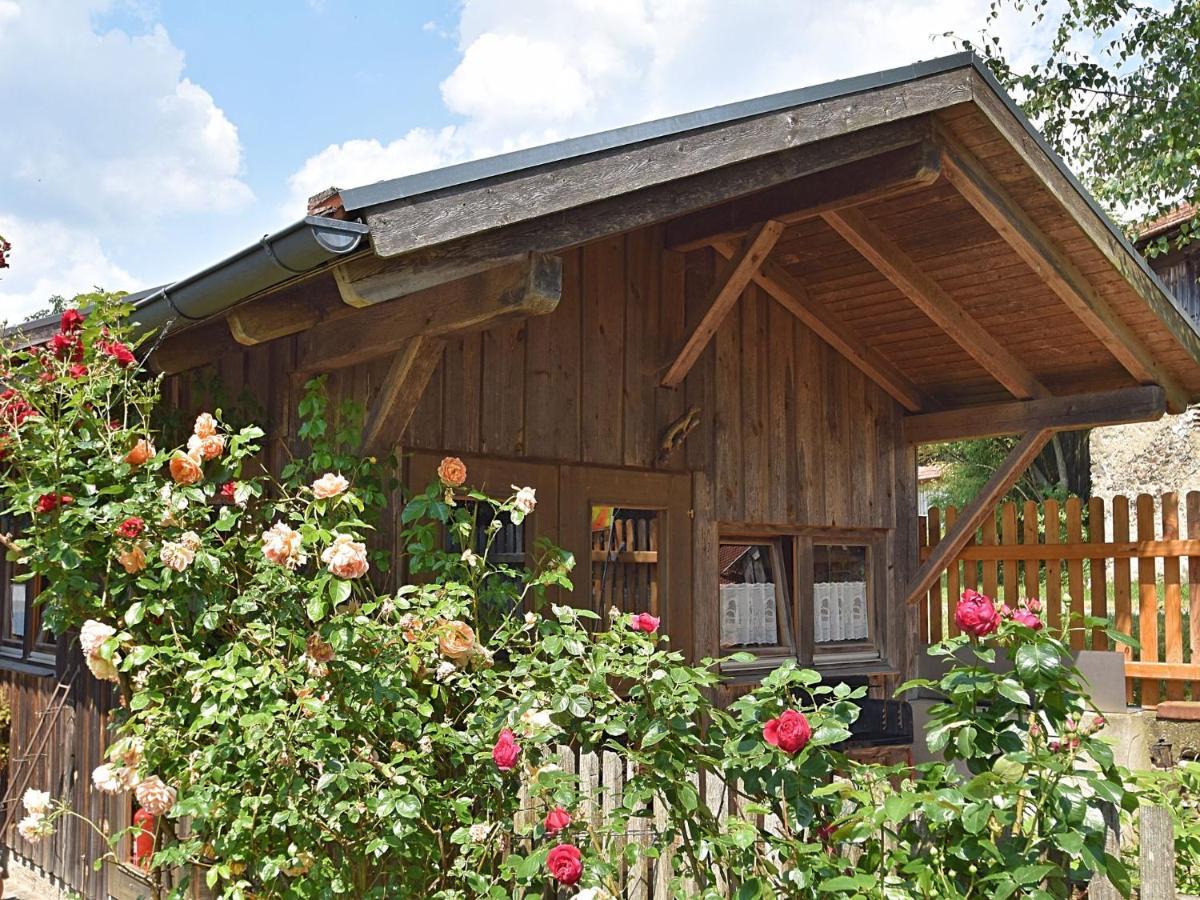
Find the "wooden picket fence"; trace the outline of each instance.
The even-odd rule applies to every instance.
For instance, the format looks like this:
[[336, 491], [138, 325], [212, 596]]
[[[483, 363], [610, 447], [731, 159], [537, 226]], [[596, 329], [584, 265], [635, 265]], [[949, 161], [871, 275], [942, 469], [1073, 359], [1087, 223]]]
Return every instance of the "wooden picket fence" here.
[[[1070, 635], [1072, 649], [1120, 649], [1125, 653], [1128, 700], [1152, 707], [1161, 700], [1200, 699], [1200, 491], [1191, 491], [1180, 504], [1179, 495], [1100, 498], [1000, 504], [921, 604], [921, 638], [932, 643], [957, 633], [952, 611], [963, 590], [973, 588], [1013, 606], [1019, 598], [1037, 597], [1045, 604], [1047, 620], [1054, 627], [1085, 614], [1111, 618], [1120, 632], [1137, 637], [1141, 648], [1113, 647], [1102, 629], [1075, 628]], [[931, 507], [917, 527], [923, 560], [955, 521], [957, 509]]]

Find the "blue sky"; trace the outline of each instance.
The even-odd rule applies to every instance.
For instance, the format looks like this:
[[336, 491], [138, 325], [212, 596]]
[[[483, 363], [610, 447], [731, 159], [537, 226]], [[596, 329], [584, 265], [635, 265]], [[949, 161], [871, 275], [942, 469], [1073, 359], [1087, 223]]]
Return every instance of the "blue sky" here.
[[[12, 268], [0, 275], [0, 319], [18, 319], [57, 292], [68, 296], [91, 288], [132, 289], [174, 280], [303, 215], [306, 196], [331, 185], [346, 187], [564, 137], [901, 64], [954, 51], [944, 33], [975, 34], [987, 0], [842, 0], [836, 8], [809, 0], [336, 0], [209, 0], [0, 0], [0, 74], [7, 125], [0, 133], [0, 232], [13, 242]], [[1026, 53], [1041, 41], [1014, 25], [1011, 44]]]

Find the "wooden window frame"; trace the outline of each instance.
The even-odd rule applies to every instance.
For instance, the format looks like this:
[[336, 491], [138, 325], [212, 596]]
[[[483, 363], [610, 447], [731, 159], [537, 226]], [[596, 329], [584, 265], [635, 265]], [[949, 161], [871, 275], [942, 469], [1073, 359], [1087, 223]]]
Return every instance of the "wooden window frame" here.
[[[20, 576], [15, 563], [3, 559], [0, 563], [0, 667], [6, 662], [35, 666], [51, 670], [55, 668], [58, 642], [54, 639], [44, 640], [45, 631], [41, 607], [36, 601], [41, 592], [41, 580], [39, 576], [21, 581], [15, 580]], [[25, 611], [24, 634], [19, 636], [12, 635], [13, 593], [14, 587], [23, 588], [25, 593]]]
[[733, 675], [768, 671], [789, 660], [798, 660], [800, 652], [799, 633], [796, 611], [795, 568], [795, 551], [793, 546], [790, 565], [784, 543], [794, 543], [792, 536], [751, 532], [722, 531], [718, 538], [718, 548], [723, 545], [770, 546], [772, 569], [776, 579], [777, 615], [785, 616], [789, 642], [772, 646], [741, 646], [720, 644], [722, 624], [719, 595], [717, 613], [717, 632], [721, 655], [726, 656], [735, 653], [749, 653], [757, 657], [751, 662], [726, 661], [721, 668], [723, 673]]

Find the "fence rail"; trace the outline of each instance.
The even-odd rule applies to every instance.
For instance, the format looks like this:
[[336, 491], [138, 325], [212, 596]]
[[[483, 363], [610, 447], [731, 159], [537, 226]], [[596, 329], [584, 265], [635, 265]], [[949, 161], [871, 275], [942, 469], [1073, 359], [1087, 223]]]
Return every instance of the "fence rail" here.
[[[1106, 502], [1100, 498], [1001, 504], [921, 603], [921, 636], [932, 643], [957, 633], [953, 618], [954, 605], [962, 591], [971, 587], [1012, 605], [1021, 597], [1037, 597], [1045, 604], [1047, 620], [1055, 627], [1085, 614], [1112, 618], [1117, 629], [1138, 639], [1141, 648], [1112, 647], [1104, 630], [1075, 628], [1070, 635], [1072, 649], [1120, 649], [1126, 654], [1127, 698], [1151, 707], [1163, 699], [1200, 698], [1200, 491], [1191, 491], [1181, 504], [1179, 494], [1117, 496]], [[926, 558], [958, 516], [955, 507], [931, 507], [918, 523], [922, 558]]]

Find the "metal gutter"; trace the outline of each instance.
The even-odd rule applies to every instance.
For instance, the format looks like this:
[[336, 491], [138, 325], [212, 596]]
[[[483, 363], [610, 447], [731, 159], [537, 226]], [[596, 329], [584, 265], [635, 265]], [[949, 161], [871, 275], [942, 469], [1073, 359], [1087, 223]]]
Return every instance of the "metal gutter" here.
[[[208, 318], [226, 310], [252, 295], [270, 289], [356, 251], [370, 228], [361, 222], [308, 216], [250, 245], [228, 257], [171, 284], [131, 294], [127, 299], [135, 309], [131, 317], [143, 332], [176, 328]], [[58, 325], [57, 316], [15, 326], [9, 331], [21, 334], [25, 345], [38, 343], [49, 338]]]

